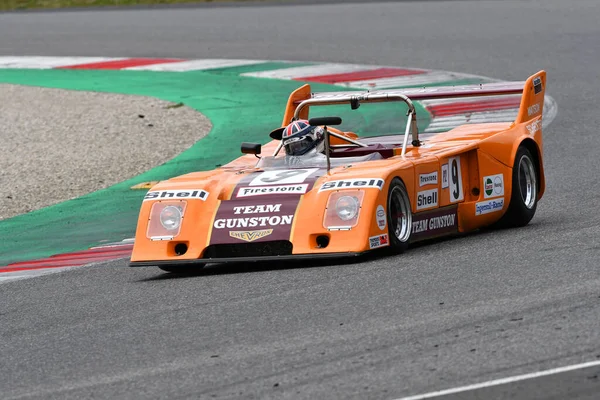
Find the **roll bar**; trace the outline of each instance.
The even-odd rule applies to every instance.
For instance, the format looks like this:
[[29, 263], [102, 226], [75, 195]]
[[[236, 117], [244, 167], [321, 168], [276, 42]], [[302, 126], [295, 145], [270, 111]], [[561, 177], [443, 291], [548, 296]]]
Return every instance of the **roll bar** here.
[[[406, 124], [404, 141], [401, 155], [404, 156], [408, 142], [408, 134], [410, 130], [412, 138], [412, 145], [416, 147], [420, 146], [420, 142], [418, 138], [418, 129], [416, 115], [416, 111], [413, 102], [405, 94], [391, 94], [389, 93], [375, 94], [370, 93], [362, 94], [347, 93], [345, 96], [341, 94], [335, 97], [312, 98], [302, 101], [297, 107], [294, 114], [294, 120], [298, 119], [301, 111], [304, 107], [316, 105], [329, 105], [350, 104], [352, 109], [357, 109], [361, 103], [371, 103], [400, 101], [405, 103], [408, 107], [407, 116], [409, 117]], [[331, 135], [361, 146], [366, 147], [365, 145], [353, 140], [334, 133], [330, 132]]]
[[[447, 98], [490, 96], [523, 94], [525, 82], [495, 82], [485, 84], [445, 87], [415, 88], [395, 89], [382, 91], [362, 92], [330, 92], [312, 93], [311, 98], [303, 100], [289, 100], [296, 106], [292, 121], [298, 120], [303, 109], [310, 106], [350, 104], [352, 109], [358, 109], [361, 103], [370, 103], [400, 101], [405, 103], [408, 107], [404, 138], [401, 156], [405, 156], [408, 143], [408, 136], [410, 132], [412, 139], [411, 144], [418, 148], [421, 144], [419, 138], [416, 111], [412, 100], [423, 100]], [[328, 132], [328, 135], [334, 136], [358, 146], [368, 147], [358, 141], [345, 137], [334, 132]], [[276, 156], [283, 146], [281, 142], [272, 156]]]

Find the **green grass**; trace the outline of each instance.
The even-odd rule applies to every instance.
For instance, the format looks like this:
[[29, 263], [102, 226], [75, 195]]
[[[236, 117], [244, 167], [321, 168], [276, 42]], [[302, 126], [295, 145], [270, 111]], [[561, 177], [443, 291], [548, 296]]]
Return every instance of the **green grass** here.
[[[210, 2], [233, 1], [231, 0], [0, 0], [0, 11], [34, 9], [56, 9], [61, 8], [84, 7], [124, 6], [141, 5], [172, 4], [189, 3], [205, 3]], [[250, 1], [248, 0], [233, 0], [236, 1]]]

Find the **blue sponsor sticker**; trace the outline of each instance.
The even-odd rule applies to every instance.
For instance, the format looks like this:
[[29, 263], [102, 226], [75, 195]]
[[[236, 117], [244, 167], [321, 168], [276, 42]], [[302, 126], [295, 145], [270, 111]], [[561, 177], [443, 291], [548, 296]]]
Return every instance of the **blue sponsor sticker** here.
[[482, 215], [502, 210], [504, 203], [504, 199], [497, 199], [476, 203], [476, 210], [475, 215]]

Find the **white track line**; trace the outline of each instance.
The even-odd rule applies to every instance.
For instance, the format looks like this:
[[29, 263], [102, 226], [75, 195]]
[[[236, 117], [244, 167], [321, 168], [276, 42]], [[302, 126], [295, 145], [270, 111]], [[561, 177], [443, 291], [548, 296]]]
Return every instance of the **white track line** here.
[[[441, 132], [446, 131], [467, 123], [482, 123], [505, 122], [510, 122], [514, 121], [518, 113], [518, 108], [508, 108], [506, 109], [470, 112], [468, 111], [462, 111], [454, 115], [441, 116], [435, 117], [431, 120], [430, 124], [425, 128], [424, 132]], [[544, 100], [543, 119], [543, 127], [546, 128], [555, 118], [558, 110], [556, 101], [551, 97], [546, 95]], [[468, 98], [462, 99], [427, 100], [421, 102], [426, 108], [442, 104], [451, 104], [457, 102], [471, 102], [476, 103], [480, 99]]]
[[242, 76], [249, 76], [253, 77], [277, 79], [289, 80], [315, 76], [336, 74], [371, 70], [381, 68], [380, 66], [374, 66], [347, 64], [326, 63], [312, 65], [280, 69], [267, 71], [260, 71], [242, 74]]
[[0, 68], [6, 69], [10, 68], [17, 69], [50, 69], [58, 67], [63, 67], [84, 64], [111, 61], [124, 60], [125, 58], [90, 57], [49, 57], [37, 56], [15, 57], [4, 57], [3, 55], [0, 59]]
[[183, 60], [180, 62], [175, 62], [149, 65], [145, 66], [123, 68], [126, 70], [136, 70], [159, 71], [184, 72], [188, 71], [205, 70], [218, 68], [233, 67], [251, 65], [264, 63], [264, 60], [249, 60], [227, 59], [201, 59], [197, 60]]
[[73, 266], [64, 266], [66, 267], [52, 268], [42, 269], [26, 270], [7, 272], [0, 273], [0, 284], [14, 281], [22, 279], [31, 278], [39, 276], [46, 275], [63, 271], [73, 268]]
[[551, 369], [537, 372], [493, 380], [476, 384], [459, 387], [407, 397], [400, 398], [395, 400], [417, 400], [433, 398], [453, 394], [490, 387], [531, 379], [567, 372], [579, 369], [583, 369], [591, 367], [600, 366], [600, 360]]
[[557, 115], [558, 109], [556, 101], [551, 97], [546, 94], [544, 100], [543, 116], [542, 121], [543, 128], [546, 128], [554, 119]]
[[[452, 81], [456, 81], [473, 77], [469, 75], [454, 73], [443, 71], [431, 71], [422, 74], [383, 78], [358, 81], [344, 82], [337, 82], [336, 86], [342, 86], [361, 89], [382, 89], [399, 87], [429, 85], [429, 84], [446, 82], [450, 85], [452, 85]], [[480, 78], [474, 77], [475, 79], [479, 79]]]
[[426, 127], [425, 132], [440, 132], [449, 130], [465, 124], [491, 123], [500, 122], [510, 122], [514, 121], [518, 113], [518, 109], [513, 109], [482, 112], [467, 112], [450, 116], [436, 117], [431, 120], [430, 124]]
[[111, 247], [121, 246], [129, 244], [133, 245], [135, 241], [135, 238], [126, 238], [121, 241], [105, 243], [92, 247], [90, 247], [90, 250], [94, 249], [98, 249], [102, 248]]

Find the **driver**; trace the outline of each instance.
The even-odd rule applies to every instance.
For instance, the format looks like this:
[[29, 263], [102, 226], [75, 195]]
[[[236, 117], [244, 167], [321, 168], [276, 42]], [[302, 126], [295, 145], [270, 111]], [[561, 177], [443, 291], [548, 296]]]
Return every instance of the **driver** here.
[[282, 136], [282, 141], [285, 151], [288, 156], [300, 156], [317, 153], [324, 153], [325, 148], [324, 137], [325, 132], [323, 128], [319, 126], [311, 126], [307, 120], [299, 120], [291, 122], [283, 131]]

